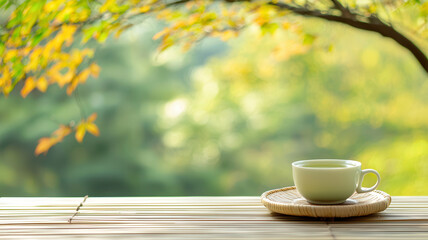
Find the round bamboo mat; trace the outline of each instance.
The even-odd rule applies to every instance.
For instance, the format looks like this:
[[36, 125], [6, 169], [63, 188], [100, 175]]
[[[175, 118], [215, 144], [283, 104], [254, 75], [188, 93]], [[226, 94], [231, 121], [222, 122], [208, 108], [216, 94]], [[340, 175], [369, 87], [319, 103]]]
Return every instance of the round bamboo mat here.
[[341, 204], [331, 205], [316, 205], [308, 203], [298, 192], [295, 186], [267, 191], [261, 195], [261, 200], [265, 207], [274, 212], [289, 215], [300, 216], [333, 218], [336, 217], [341, 218], [363, 216], [379, 212], [385, 210], [390, 205], [391, 201], [390, 195], [380, 190], [376, 190], [371, 192], [358, 194], [356, 193], [350, 197], [347, 201]]

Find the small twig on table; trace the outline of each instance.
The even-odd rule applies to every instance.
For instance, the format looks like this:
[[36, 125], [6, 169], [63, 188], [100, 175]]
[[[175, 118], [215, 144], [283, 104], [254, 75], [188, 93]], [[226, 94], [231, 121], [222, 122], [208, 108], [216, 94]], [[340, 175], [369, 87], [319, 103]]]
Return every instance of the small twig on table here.
[[83, 205], [88, 197], [88, 195], [86, 195], [83, 200], [76, 209], [74, 214], [72, 216], [68, 221], [70, 223], [71, 223], [73, 219], [78, 213], [80, 209]]

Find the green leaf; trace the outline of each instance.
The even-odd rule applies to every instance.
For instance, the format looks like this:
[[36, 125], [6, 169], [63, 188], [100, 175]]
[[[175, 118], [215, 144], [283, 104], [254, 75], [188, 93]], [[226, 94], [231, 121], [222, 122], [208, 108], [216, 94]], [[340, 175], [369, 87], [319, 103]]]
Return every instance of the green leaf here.
[[11, 28], [21, 23], [22, 21], [22, 14], [20, 13], [18, 13], [16, 17], [11, 19], [7, 24], [6, 26], [7, 28]]
[[43, 31], [38, 33], [32, 38], [31, 42], [31, 46], [33, 47], [40, 43], [40, 42], [43, 38], [44, 33]]
[[314, 44], [312, 43], [316, 40], [316, 36], [311, 34], [305, 34], [303, 40], [303, 44], [308, 45]]
[[126, 4], [127, 5], [123, 5], [116, 8], [118, 9], [114, 9], [116, 10], [115, 13], [123, 14], [124, 13], [128, 10], [130, 6]]
[[13, 41], [17, 41], [20, 37], [21, 28], [23, 27], [20, 26], [18, 27], [13, 31], [12, 35], [12, 39]]
[[275, 33], [275, 32], [279, 27], [280, 26], [276, 23], [266, 23], [261, 26], [262, 33], [263, 35], [269, 33], [267, 34], [271, 34]]
[[5, 10], [9, 9], [10, 6], [14, 3], [15, 3], [15, 1], [7, 0], [0, 0], [0, 8], [4, 8], [2, 9]]
[[106, 41], [107, 37], [109, 36], [109, 32], [108, 31], [105, 31], [101, 32], [98, 38], [98, 41], [102, 43]]
[[6, 0], [0, 0], [0, 8], [4, 6], [8, 1]]
[[3, 54], [5, 50], [5, 44], [2, 42], [0, 42], [0, 55], [4, 55]]
[[96, 26], [94, 26], [84, 29], [83, 30], [83, 37], [82, 42], [86, 42], [90, 39], [91, 39], [94, 34], [98, 29], [100, 27]]
[[21, 61], [16, 62], [13, 66], [13, 68], [14, 72], [13, 77], [20, 80], [24, 75], [24, 66]]

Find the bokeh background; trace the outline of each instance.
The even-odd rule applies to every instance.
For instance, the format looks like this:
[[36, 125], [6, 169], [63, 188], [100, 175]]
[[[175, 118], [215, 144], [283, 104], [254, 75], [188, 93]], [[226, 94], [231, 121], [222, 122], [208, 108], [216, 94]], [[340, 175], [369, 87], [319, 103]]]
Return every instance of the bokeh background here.
[[[296, 160], [319, 158], [355, 159], [362, 162], [364, 168], [376, 168], [382, 177], [380, 189], [394, 195], [428, 195], [428, 77], [408, 52], [389, 40], [377, 35], [322, 21], [305, 20], [305, 28], [310, 33], [305, 41], [314, 45], [297, 44], [289, 33], [277, 32], [273, 35], [263, 35], [250, 27], [237, 38], [226, 43], [216, 39], [206, 39], [186, 53], [178, 46], [161, 53], [155, 51], [158, 44], [151, 37], [163, 27], [161, 23], [149, 19], [142, 24], [131, 29], [119, 39], [109, 39], [105, 45], [97, 46], [96, 61], [102, 68], [100, 77], [80, 86], [72, 97], [67, 96], [64, 90], [52, 85], [44, 95], [34, 91], [24, 100], [18, 92], [0, 99], [0, 196], [128, 196], [259, 195], [266, 190], [293, 185], [290, 163]], [[98, 113], [97, 124], [102, 132], [98, 138], [88, 134], [80, 145], [71, 136], [51, 149], [47, 155], [35, 156], [34, 151], [38, 139], [47, 136], [61, 124], [87, 116], [94, 111]], [[374, 177], [367, 176], [364, 185], [374, 184]]]

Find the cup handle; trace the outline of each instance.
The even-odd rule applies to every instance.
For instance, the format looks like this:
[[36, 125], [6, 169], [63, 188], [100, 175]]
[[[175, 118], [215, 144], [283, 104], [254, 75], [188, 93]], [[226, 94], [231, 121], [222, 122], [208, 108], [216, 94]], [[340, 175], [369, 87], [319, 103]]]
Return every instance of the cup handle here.
[[[375, 170], [371, 169], [364, 169], [366, 170], [362, 170], [361, 173], [357, 189], [356, 190], [357, 193], [364, 193], [369, 192], [375, 190], [378, 186], [380, 182], [380, 177], [379, 173]], [[377, 181], [375, 185], [369, 188], [362, 187], [362, 183], [365, 175], [369, 173], [372, 173], [376, 175], [377, 177]]]

